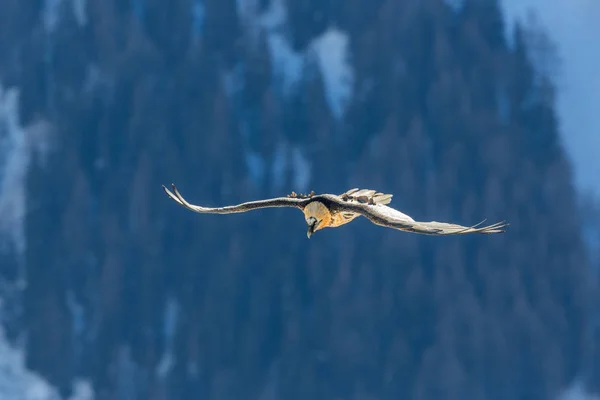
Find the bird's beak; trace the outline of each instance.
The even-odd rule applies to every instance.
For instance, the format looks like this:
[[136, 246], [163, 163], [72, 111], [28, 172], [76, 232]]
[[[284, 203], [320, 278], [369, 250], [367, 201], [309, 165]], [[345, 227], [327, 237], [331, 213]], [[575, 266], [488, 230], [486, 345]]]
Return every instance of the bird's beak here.
[[310, 238], [314, 232], [317, 222], [315, 218], [311, 217], [312, 218], [309, 218], [307, 222], [308, 224], [307, 236], [310, 240]]

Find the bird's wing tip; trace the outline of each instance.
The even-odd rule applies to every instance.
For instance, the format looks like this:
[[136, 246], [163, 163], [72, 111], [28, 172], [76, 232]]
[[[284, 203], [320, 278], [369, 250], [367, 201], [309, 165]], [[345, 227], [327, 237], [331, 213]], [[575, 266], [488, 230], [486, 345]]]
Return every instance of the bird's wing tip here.
[[173, 192], [170, 191], [165, 185], [161, 185], [164, 191], [169, 198], [175, 201], [181, 205], [186, 206], [184, 202], [180, 199], [180, 195], [178, 193], [177, 189], [176, 189], [174, 184], [171, 184], [172, 188], [173, 188]]
[[504, 229], [510, 225], [509, 223], [505, 221], [501, 221], [488, 227], [489, 233], [505, 233], [506, 231], [506, 229]]

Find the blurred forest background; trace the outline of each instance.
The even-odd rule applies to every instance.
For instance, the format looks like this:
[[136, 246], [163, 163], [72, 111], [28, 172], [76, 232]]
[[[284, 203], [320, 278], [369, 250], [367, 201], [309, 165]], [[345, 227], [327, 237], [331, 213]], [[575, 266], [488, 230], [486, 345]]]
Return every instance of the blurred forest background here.
[[[591, 394], [600, 391], [597, 276], [600, 259], [594, 257], [592, 241], [600, 236], [600, 209], [592, 200], [581, 202], [572, 182], [572, 168], [561, 143], [552, 76], [558, 66], [551, 41], [541, 30], [517, 24], [508, 35], [498, 1], [304, 0], [65, 0], [3, 0], [0, 15], [0, 133], [0, 291], [3, 334], [14, 348], [24, 348], [24, 365], [68, 398], [78, 378], [89, 382], [97, 399], [262, 399], [550, 400], [580, 381]], [[181, 208], [165, 196], [159, 185], [174, 182], [189, 201], [213, 206], [296, 192], [340, 193], [356, 186], [394, 194], [393, 205], [417, 219], [450, 221], [464, 224], [507, 219], [512, 224], [505, 235], [434, 238], [383, 229], [364, 220], [305, 239], [305, 222], [297, 211], [273, 209], [232, 216], [199, 216]]]

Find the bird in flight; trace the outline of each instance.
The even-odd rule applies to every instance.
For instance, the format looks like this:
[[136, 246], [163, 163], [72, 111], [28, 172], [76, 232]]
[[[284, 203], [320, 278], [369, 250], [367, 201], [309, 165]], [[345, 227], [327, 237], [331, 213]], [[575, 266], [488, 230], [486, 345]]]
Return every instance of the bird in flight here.
[[173, 183], [172, 192], [163, 185], [163, 189], [170, 198], [182, 206], [197, 213], [208, 214], [226, 214], [239, 213], [262, 208], [281, 207], [291, 207], [300, 209], [303, 213], [308, 227], [307, 234], [309, 239], [316, 231], [326, 228], [338, 227], [352, 221], [359, 216], [364, 216], [376, 225], [420, 234], [435, 235], [448, 235], [477, 233], [484, 234], [503, 233], [507, 223], [501, 222], [491, 225], [480, 227], [485, 220], [473, 226], [465, 226], [449, 223], [432, 221], [428, 222], [420, 222], [401, 212], [389, 206], [393, 195], [366, 189], [352, 189], [340, 195], [328, 194], [317, 195], [313, 192], [307, 195], [292, 193], [287, 196], [247, 202], [236, 205], [220, 207], [205, 207], [191, 204], [183, 198]]

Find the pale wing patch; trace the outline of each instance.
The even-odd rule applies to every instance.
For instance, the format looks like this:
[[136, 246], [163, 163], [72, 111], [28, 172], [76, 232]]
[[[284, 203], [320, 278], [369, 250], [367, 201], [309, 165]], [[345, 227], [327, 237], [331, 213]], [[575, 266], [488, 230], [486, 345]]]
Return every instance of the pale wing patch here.
[[377, 204], [375, 205], [361, 205], [366, 212], [364, 215], [373, 222], [379, 225], [401, 230], [423, 234], [442, 235], [477, 233], [491, 234], [492, 233], [502, 233], [508, 224], [503, 221], [492, 225], [480, 227], [485, 220], [473, 226], [464, 226], [456, 224], [435, 221], [425, 222], [416, 221], [407, 215], [393, 208], [383, 205]]
[[415, 222], [415, 220], [409, 216], [395, 209], [385, 205], [379, 204], [373, 205], [367, 205], [367, 209], [373, 209], [375, 213], [376, 213], [385, 218], [389, 220], [396, 220], [404, 222]]

